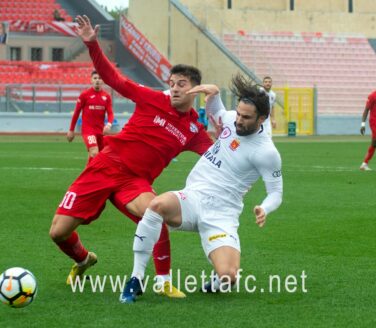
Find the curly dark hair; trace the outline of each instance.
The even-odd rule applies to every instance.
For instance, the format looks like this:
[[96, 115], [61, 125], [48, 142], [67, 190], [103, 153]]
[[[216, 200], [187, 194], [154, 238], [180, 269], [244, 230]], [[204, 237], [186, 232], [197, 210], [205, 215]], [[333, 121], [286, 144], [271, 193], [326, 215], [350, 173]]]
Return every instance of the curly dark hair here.
[[239, 102], [241, 101], [248, 104], [253, 104], [256, 108], [257, 116], [263, 116], [268, 117], [270, 112], [269, 97], [263, 88], [258, 85], [254, 83], [254, 81], [238, 73], [237, 75], [232, 78], [230, 89], [237, 98]]

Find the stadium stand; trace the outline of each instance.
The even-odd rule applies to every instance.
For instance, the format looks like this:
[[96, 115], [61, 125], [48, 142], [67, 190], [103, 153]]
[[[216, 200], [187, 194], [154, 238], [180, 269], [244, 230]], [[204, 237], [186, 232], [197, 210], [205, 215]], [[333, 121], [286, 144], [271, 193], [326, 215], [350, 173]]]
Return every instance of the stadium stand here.
[[12, 83], [15, 84], [29, 84], [33, 83], [44, 84], [88, 84], [88, 77], [92, 71], [93, 67], [91, 62], [38, 62], [16, 61], [0, 61], [0, 84]]
[[298, 33], [286, 32], [264, 33], [245, 33], [226, 33], [223, 37], [223, 43], [259, 76], [273, 75], [274, 85], [296, 87], [317, 87], [318, 95], [318, 114], [356, 114], [363, 106], [370, 89], [376, 85], [376, 57], [373, 49], [368, 42], [367, 38], [360, 36], [348, 36], [320, 33]]
[[0, 0], [0, 5], [1, 9], [0, 14], [0, 21], [12, 21], [17, 20], [26, 21], [37, 20], [49, 22], [54, 20], [54, 11], [57, 10], [61, 17], [64, 21], [71, 22], [72, 18], [67, 13], [61, 6], [61, 5], [54, 0], [38, 0], [34, 1], [14, 0]]
[[[80, 92], [90, 86], [90, 77], [93, 66], [86, 48], [76, 34], [72, 17], [80, 13], [84, 12], [90, 16], [94, 25], [101, 24], [99, 39], [103, 50], [111, 61], [115, 64], [127, 75], [139, 83], [156, 87], [160, 87], [164, 84], [156, 77], [127, 50], [117, 37], [115, 19], [95, 2], [87, 0], [77, 2], [73, 0], [40, 0], [20, 1], [0, 0], [0, 21], [6, 24], [8, 32], [7, 44], [0, 48], [0, 112], [35, 113], [68, 113], [74, 108], [74, 104]], [[112, 89], [107, 88], [113, 97], [115, 110], [119, 113], [128, 113], [133, 111], [133, 104], [122, 97]]]

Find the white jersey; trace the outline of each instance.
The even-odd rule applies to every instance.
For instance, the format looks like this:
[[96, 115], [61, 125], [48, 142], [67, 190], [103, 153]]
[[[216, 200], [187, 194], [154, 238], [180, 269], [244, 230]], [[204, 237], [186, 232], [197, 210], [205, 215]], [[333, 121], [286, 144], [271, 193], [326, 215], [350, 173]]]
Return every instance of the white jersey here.
[[220, 116], [223, 122], [224, 128], [219, 138], [200, 159], [192, 170], [187, 179], [186, 188], [197, 190], [204, 194], [213, 195], [230, 206], [243, 209], [243, 198], [260, 176], [262, 176], [267, 189], [268, 196], [261, 205], [267, 213], [275, 209], [280, 205], [282, 197], [282, 189], [281, 158], [271, 139], [265, 133], [262, 128], [258, 132], [248, 136], [237, 136], [235, 127], [236, 111], [225, 111], [219, 96], [215, 96], [213, 101], [208, 100], [207, 110], [213, 114], [216, 119]]
[[272, 113], [276, 99], [276, 95], [274, 91], [271, 90], [270, 89], [268, 93], [263, 87], [262, 89], [268, 94], [269, 98], [270, 110], [270, 114], [266, 119], [263, 124], [264, 127], [267, 134], [271, 137], [272, 135], [272, 128], [271, 123], [270, 116]]

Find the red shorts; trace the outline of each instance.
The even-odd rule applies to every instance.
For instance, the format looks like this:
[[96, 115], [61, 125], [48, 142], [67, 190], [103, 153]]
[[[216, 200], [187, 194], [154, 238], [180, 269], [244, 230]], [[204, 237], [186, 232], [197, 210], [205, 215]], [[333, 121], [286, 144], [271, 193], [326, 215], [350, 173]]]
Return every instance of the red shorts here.
[[68, 189], [55, 214], [65, 215], [86, 220], [84, 224], [88, 224], [93, 220], [97, 219], [105, 207], [106, 201], [115, 193], [117, 197], [125, 205], [142, 193], [147, 192], [154, 192], [148, 180], [135, 175], [118, 162], [114, 161], [106, 155], [100, 152], [89, 164], [81, 174]]
[[99, 150], [103, 149], [104, 144], [103, 143], [103, 135], [101, 134], [83, 134], [82, 137], [87, 149], [89, 150], [89, 148], [94, 147], [98, 147]]
[[370, 119], [369, 124], [371, 131], [372, 135], [372, 139], [376, 139], [376, 120], [371, 120]]

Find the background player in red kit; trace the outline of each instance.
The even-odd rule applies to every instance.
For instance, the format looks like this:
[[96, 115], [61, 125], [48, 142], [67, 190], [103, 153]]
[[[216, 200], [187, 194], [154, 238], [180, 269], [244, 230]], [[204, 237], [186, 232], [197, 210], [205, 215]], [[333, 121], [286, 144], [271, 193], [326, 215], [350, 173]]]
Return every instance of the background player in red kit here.
[[[178, 65], [171, 68], [169, 81], [170, 94], [155, 90], [139, 85], [120, 74], [104, 55], [97, 41], [98, 26], [93, 29], [87, 16], [77, 16], [79, 26], [77, 32], [87, 46], [94, 65], [104, 82], [122, 95], [136, 103], [135, 112], [119, 134], [105, 137], [105, 146], [91, 162], [69, 188], [59, 206], [53, 219], [50, 231], [50, 236], [63, 252], [72, 258], [75, 262], [68, 278], [68, 282], [83, 274], [86, 269], [96, 263], [97, 259], [95, 254], [86, 250], [82, 244], [75, 229], [82, 224], [87, 224], [99, 217], [105, 206], [106, 200], [110, 198], [123, 213], [128, 213], [135, 221], [139, 221], [155, 194], [151, 185], [173, 158], [183, 151], [192, 151], [202, 155], [212, 143], [202, 124], [198, 123], [198, 115], [192, 107], [195, 96], [187, 93], [192, 87], [201, 83], [201, 72], [192, 66]], [[154, 257], [157, 274], [165, 277], [160, 293], [172, 297], [184, 297], [185, 295], [171, 285], [169, 274], [170, 264], [170, 249], [168, 230], [164, 226], [159, 240], [154, 249], [154, 255], [159, 254], [160, 262]]]
[[369, 120], [369, 124], [372, 134], [371, 144], [368, 149], [367, 153], [362, 164], [361, 163], [360, 170], [366, 171], [371, 170], [368, 165], [368, 163], [372, 158], [374, 154], [376, 146], [376, 90], [368, 96], [368, 100], [365, 107], [362, 117], [361, 129], [360, 131], [363, 136], [365, 132], [365, 122], [367, 118], [369, 111], [370, 115]]
[[[99, 150], [103, 149], [103, 135], [110, 132], [114, 117], [113, 113], [111, 96], [102, 89], [103, 81], [97, 72], [93, 71], [91, 74], [91, 79], [92, 87], [82, 92], [77, 101], [75, 110], [71, 122], [69, 130], [67, 134], [67, 138], [70, 143], [74, 138], [74, 131], [76, 124], [82, 110], [82, 137], [89, 153], [89, 161], [96, 156]], [[107, 112], [107, 117], [108, 123], [104, 126], [104, 120]]]

